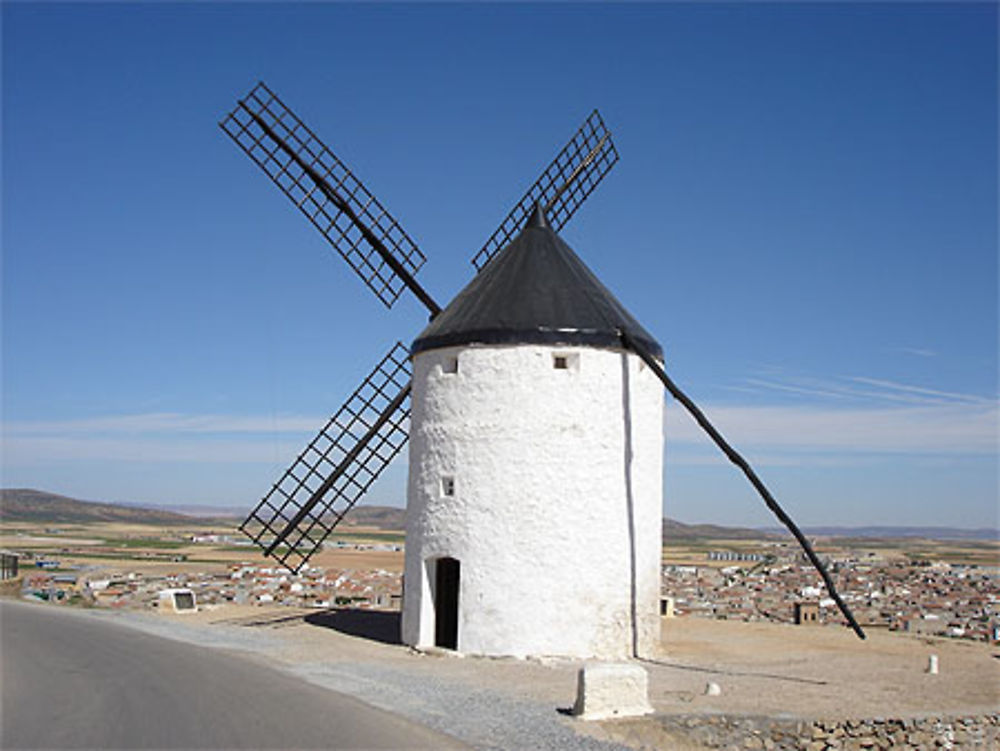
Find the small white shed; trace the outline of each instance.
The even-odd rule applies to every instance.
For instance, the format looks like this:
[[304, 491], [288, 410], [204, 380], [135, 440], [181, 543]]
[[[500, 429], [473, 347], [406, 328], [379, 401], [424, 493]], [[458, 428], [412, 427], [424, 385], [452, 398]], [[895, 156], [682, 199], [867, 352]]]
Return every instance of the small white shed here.
[[172, 588], [159, 591], [158, 606], [161, 611], [167, 611], [179, 613], [192, 613], [197, 611], [196, 600], [194, 592], [187, 588]]

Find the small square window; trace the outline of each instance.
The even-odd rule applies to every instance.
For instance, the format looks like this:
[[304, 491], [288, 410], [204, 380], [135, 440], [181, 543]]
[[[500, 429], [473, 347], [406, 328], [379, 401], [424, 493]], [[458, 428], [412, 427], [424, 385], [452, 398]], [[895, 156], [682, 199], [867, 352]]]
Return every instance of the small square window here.
[[578, 353], [553, 353], [553, 368], [557, 370], [578, 370], [579, 358]]
[[451, 476], [442, 476], [441, 481], [441, 495], [444, 497], [453, 497], [455, 494], [455, 479]]
[[454, 374], [458, 372], [458, 356], [447, 356], [442, 363], [442, 371], [446, 374]]

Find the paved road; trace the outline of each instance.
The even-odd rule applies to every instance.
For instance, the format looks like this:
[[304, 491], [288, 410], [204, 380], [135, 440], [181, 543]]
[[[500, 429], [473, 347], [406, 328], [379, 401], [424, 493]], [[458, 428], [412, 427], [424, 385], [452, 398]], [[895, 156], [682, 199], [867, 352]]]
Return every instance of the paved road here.
[[171, 749], [279, 749], [310, 748], [339, 749], [462, 748], [455, 740], [342, 695], [307, 683], [242, 657], [152, 636], [112, 622], [55, 607], [3, 601], [0, 605], [0, 669], [2, 673], [2, 712], [0, 716], [0, 746], [4, 749], [30, 748]]

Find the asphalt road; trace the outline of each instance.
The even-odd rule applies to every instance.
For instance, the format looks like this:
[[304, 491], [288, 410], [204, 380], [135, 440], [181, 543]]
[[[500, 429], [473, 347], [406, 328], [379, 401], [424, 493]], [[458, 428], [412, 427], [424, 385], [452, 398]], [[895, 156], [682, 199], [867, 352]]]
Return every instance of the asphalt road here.
[[168, 749], [354, 749], [463, 748], [457, 741], [343, 695], [304, 682], [292, 676], [238, 656], [149, 635], [112, 622], [63, 609], [8, 601], [0, 604], [0, 674], [1, 678], [0, 747], [7, 750], [23, 748]]

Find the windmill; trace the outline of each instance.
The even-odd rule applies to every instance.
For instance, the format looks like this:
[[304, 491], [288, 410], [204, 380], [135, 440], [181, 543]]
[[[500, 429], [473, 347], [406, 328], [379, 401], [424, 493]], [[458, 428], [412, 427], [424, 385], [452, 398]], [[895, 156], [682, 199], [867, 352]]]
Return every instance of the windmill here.
[[[266, 554], [297, 573], [413, 435], [421, 436], [410, 451], [404, 641], [490, 654], [552, 654], [551, 641], [525, 638], [517, 619], [540, 608], [514, 596], [476, 561], [510, 561], [509, 550], [498, 557], [496, 532], [523, 516], [516, 497], [553, 492], [528, 471], [536, 456], [518, 453], [526, 431], [533, 438], [557, 430], [609, 446], [606, 456], [573, 456], [574, 480], [586, 483], [592, 466], [606, 467], [603, 476], [617, 475], [615, 490], [629, 509], [615, 524], [627, 553], [605, 556], [609, 590], [625, 590], [598, 607], [589, 606], [586, 587], [574, 589], [542, 610], [551, 615], [539, 628], [579, 644], [561, 653], [607, 655], [643, 653], [658, 636], [658, 620], [652, 617], [658, 596], [659, 544], [650, 553], [649, 509], [655, 509], [656, 539], [659, 535], [662, 384], [690, 412], [732, 462], [742, 470], [769, 507], [797, 538], [856, 634], [864, 636], [808, 542], [746, 462], [664, 372], [660, 347], [557, 235], [619, 158], [610, 134], [595, 109], [472, 259], [478, 275], [443, 309], [415, 278], [426, 259], [406, 232], [355, 176], [271, 90], [259, 82], [219, 124], [302, 211], [387, 308], [407, 289], [428, 309], [432, 322], [409, 348], [397, 342], [255, 507], [240, 527]], [[537, 404], [490, 404], [482, 399], [543, 383], [533, 374], [506, 383], [505, 392], [481, 377], [541, 361], [557, 375], [605, 376], [593, 382], [595, 404], [612, 404], [606, 425], [617, 425], [622, 439], [586, 433], [592, 421], [585, 401], [568, 423], [555, 411], [550, 425], [538, 422], [547, 413]], [[474, 444], [485, 445], [492, 437], [512, 448], [510, 454], [473, 461], [471, 473], [447, 468]], [[509, 488], [498, 498], [481, 469], [499, 459], [504, 483], [519, 475], [536, 485]], [[535, 564], [552, 536], [524, 547], [522, 576], [537, 577], [544, 571]], [[605, 505], [598, 500], [578, 509], [596, 530], [608, 530], [612, 521], [590, 512]], [[656, 424], [656, 436], [633, 442], [633, 423]], [[463, 425], [481, 429], [477, 437], [459, 441]], [[467, 412], [477, 397], [492, 417]], [[466, 541], [462, 558], [450, 553], [458, 538]], [[566, 590], [566, 571], [561, 584], [554, 580], [548, 592]], [[565, 401], [566, 392], [555, 391], [546, 404]], [[449, 410], [452, 390], [466, 395]], [[481, 534], [468, 535], [471, 513]], [[477, 607], [493, 625], [476, 621]], [[409, 425], [412, 396], [415, 425]]]

